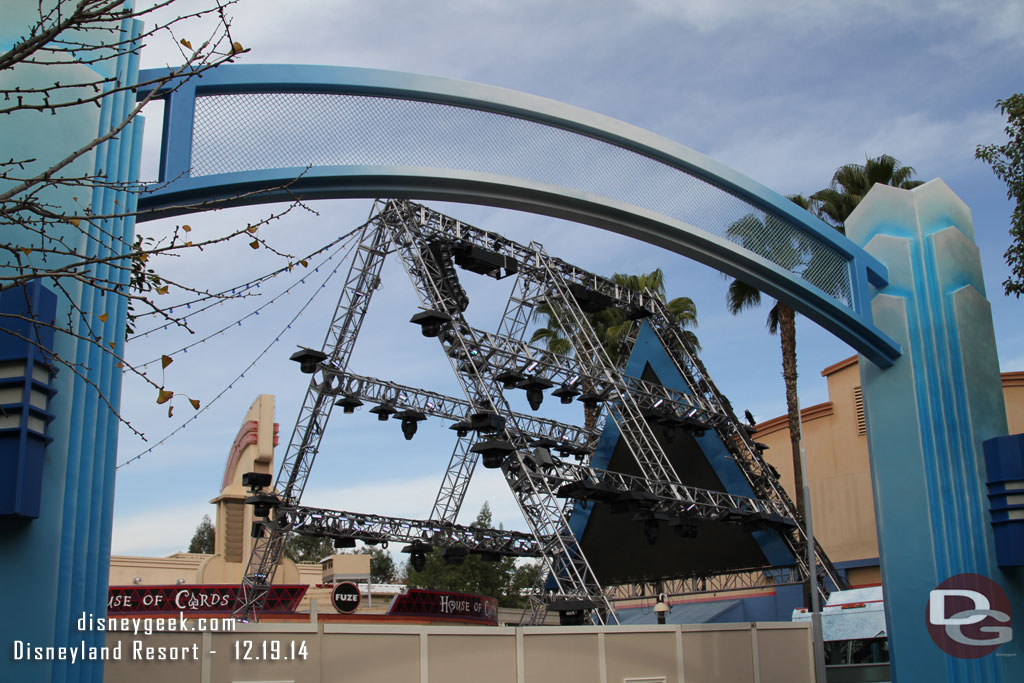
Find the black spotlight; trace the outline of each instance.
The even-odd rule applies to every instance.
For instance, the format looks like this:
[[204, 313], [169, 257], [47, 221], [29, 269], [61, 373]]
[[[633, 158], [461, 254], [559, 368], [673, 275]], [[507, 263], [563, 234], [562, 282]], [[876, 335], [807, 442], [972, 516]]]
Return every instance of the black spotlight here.
[[410, 564], [415, 571], [419, 572], [424, 569], [426, 562], [426, 553], [431, 550], [431, 546], [418, 541], [412, 544], [404, 547], [400, 552], [410, 554]]
[[268, 473], [247, 472], [242, 475], [242, 485], [254, 491], [264, 488], [270, 485], [272, 480], [272, 475]]
[[357, 407], [361, 407], [363, 404], [355, 394], [349, 394], [342, 397], [342, 398], [335, 402], [335, 405], [342, 407], [345, 414], [352, 414]]
[[387, 421], [391, 415], [395, 415], [398, 411], [392, 406], [385, 403], [374, 407], [369, 410], [370, 413], [377, 415], [378, 421]]
[[300, 371], [306, 374], [315, 373], [317, 364], [327, 359], [327, 354], [312, 349], [302, 348], [290, 356], [290, 360], [300, 363]]
[[260, 538], [264, 536], [264, 524], [258, 521], [254, 521], [251, 526], [251, 534], [252, 538]]
[[583, 625], [586, 623], [588, 612], [597, 607], [597, 603], [591, 600], [578, 598], [561, 598], [563, 599], [552, 600], [547, 609], [559, 613], [559, 623], [564, 626]]
[[495, 376], [494, 379], [502, 383], [504, 389], [510, 389], [515, 387], [527, 378], [522, 374], [515, 370], [505, 370]]
[[582, 394], [578, 400], [586, 405], [592, 405], [596, 406], [599, 403], [606, 401], [610, 392], [609, 388], [602, 391], [592, 390]]
[[562, 404], [568, 404], [572, 403], [575, 397], [580, 395], [581, 392], [569, 385], [563, 385], [551, 392], [553, 397], [559, 398]]
[[470, 414], [470, 428], [480, 433], [494, 433], [502, 431], [505, 427], [506, 421], [504, 417], [492, 412], [486, 411]]
[[446, 565], [458, 566], [463, 564], [468, 554], [468, 550], [466, 548], [456, 547], [448, 547], [441, 550], [441, 555]]
[[671, 521], [670, 525], [676, 534], [683, 538], [696, 538], [699, 533], [699, 525], [696, 519], [685, 516], [680, 516]]
[[485, 468], [494, 469], [499, 468], [504, 460], [513, 452], [515, 451], [515, 447], [508, 441], [497, 439], [490, 439], [477, 444], [471, 448], [471, 452], [477, 453], [482, 456], [482, 462]]
[[463, 420], [453, 424], [448, 428], [451, 430], [456, 431], [458, 437], [463, 437], [467, 436], [470, 429], [471, 429], [471, 423], [467, 420]]
[[534, 376], [525, 379], [519, 383], [519, 387], [525, 389], [528, 402], [532, 410], [538, 410], [543, 400], [543, 391], [553, 386], [553, 382], [545, 377], [538, 376]]
[[418, 422], [426, 419], [425, 414], [419, 411], [408, 410], [396, 413], [396, 419], [401, 420], [401, 424], [402, 432], [406, 440], [411, 440], [417, 431]]
[[351, 537], [337, 537], [333, 539], [333, 547], [336, 549], [344, 549], [355, 548], [356, 544], [356, 539]]
[[443, 327], [452, 320], [449, 315], [440, 311], [427, 310], [416, 314], [409, 321], [421, 326], [421, 332], [424, 337], [436, 337], [440, 335]]
[[254, 507], [254, 516], [264, 518], [268, 517], [272, 508], [276, 508], [280, 503], [279, 499], [275, 495], [263, 493], [258, 493], [248, 497], [243, 501], [247, 504], [252, 504]]
[[644, 537], [648, 544], [653, 545], [656, 543], [660, 535], [660, 525], [662, 521], [670, 521], [669, 517], [663, 513], [659, 513], [650, 511], [642, 511], [631, 518], [635, 522], [637, 521], [642, 522], [643, 526]]

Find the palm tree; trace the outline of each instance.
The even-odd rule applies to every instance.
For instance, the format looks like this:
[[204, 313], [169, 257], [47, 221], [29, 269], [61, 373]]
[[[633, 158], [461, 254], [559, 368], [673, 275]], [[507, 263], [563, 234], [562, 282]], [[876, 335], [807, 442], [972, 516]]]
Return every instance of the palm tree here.
[[866, 158], [865, 164], [847, 164], [838, 168], [834, 174], [829, 187], [813, 194], [810, 199], [816, 204], [817, 215], [845, 234], [845, 221], [871, 188], [876, 184], [888, 185], [904, 189], [911, 189], [924, 183], [911, 177], [916, 173], [914, 167], [902, 165], [900, 161], [889, 155], [884, 154], [874, 158]]
[[[798, 514], [804, 517], [803, 481], [800, 463], [800, 427], [797, 388], [796, 344], [795, 333], [795, 311], [790, 307], [777, 301], [768, 312], [766, 324], [771, 335], [779, 334], [781, 344], [783, 377], [785, 387], [788, 421], [793, 461], [795, 498]], [[749, 214], [731, 225], [727, 232], [730, 237], [776, 263], [807, 264], [811, 257], [804, 244], [798, 238], [780, 237], [785, 233], [766, 230], [761, 218], [754, 214]], [[747, 309], [759, 307], [761, 303], [761, 291], [738, 279], [731, 281], [727, 291], [726, 302], [729, 313], [736, 315]], [[812, 209], [811, 201], [801, 195], [790, 195], [789, 199], [805, 210]], [[781, 236], [765, 244], [765, 235], [770, 232]]]
[[[923, 181], [913, 180], [914, 168], [903, 164], [892, 156], [884, 154], [874, 158], [867, 158], [865, 164], [846, 164], [836, 169], [829, 187], [814, 193], [809, 199], [797, 194], [787, 197], [802, 208], [815, 214], [844, 234], [846, 220], [876, 182], [909, 190], [920, 185]], [[795, 501], [801, 520], [805, 517], [804, 483], [800, 459], [800, 428], [797, 380], [795, 327], [795, 310], [777, 301], [768, 313], [767, 326], [771, 334], [779, 333], [782, 350], [782, 362], [793, 463]], [[774, 242], [764, 245], [765, 227], [757, 216], [751, 214], [735, 222], [728, 230], [730, 237], [777, 263], [799, 264], [805, 268], [805, 273], [817, 267], [815, 261], [798, 239], [778, 238]], [[727, 290], [727, 306], [732, 315], [761, 304], [761, 292], [748, 284], [735, 279]], [[809, 604], [809, 584], [805, 584], [805, 605]], [[757, 241], [751, 239], [755, 234], [761, 238]]]
[[[636, 322], [627, 319], [619, 309], [611, 307], [598, 312], [585, 314], [597, 337], [613, 364], [619, 368], [625, 361], [628, 350], [623, 344]], [[549, 351], [561, 355], [569, 355], [572, 347], [569, 337], [558, 324], [556, 315], [551, 303], [544, 303], [535, 309], [534, 316], [544, 318], [544, 326], [535, 330], [531, 337], [531, 343], [542, 342]], [[699, 340], [691, 329], [697, 327], [697, 313], [695, 303], [689, 297], [677, 297], [667, 302], [666, 306], [673, 320], [682, 328], [681, 333], [694, 349], [700, 350]], [[648, 290], [665, 303], [666, 299], [664, 273], [660, 268], [651, 272], [639, 275], [615, 274], [610, 278], [615, 283], [640, 292]], [[585, 409], [585, 426], [589, 429], [595, 429], [599, 410], [596, 405], [586, 404]], [[581, 386], [584, 392], [591, 387]]]

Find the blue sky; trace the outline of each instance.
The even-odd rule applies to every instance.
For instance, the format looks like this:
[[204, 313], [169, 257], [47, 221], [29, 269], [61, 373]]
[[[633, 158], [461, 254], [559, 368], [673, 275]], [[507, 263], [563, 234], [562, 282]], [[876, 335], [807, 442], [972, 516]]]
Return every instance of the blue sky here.
[[[942, 178], [971, 207], [994, 315], [1002, 370], [1024, 370], [1024, 303], [1002, 295], [1010, 210], [1003, 185], [973, 154], [976, 145], [1004, 139], [995, 101], [1020, 90], [1024, 9], [1018, 2], [744, 2], [641, 0], [614, 2], [467, 1], [289, 2], [245, 0], [236, 8], [233, 33], [250, 50], [243, 63], [310, 63], [394, 69], [492, 84], [557, 99], [646, 128], [710, 156], [783, 194], [821, 190], [837, 166], [887, 152], [917, 169], [919, 179]], [[117, 473], [113, 552], [121, 554], [166, 554], [183, 548], [216, 494], [230, 444], [249, 405], [259, 393], [275, 393], [284, 454], [307, 383], [287, 359], [297, 344], [320, 346], [338, 294], [330, 282], [288, 330], [286, 324], [338, 263], [337, 258], [299, 282], [297, 272], [262, 284], [259, 297], [225, 304], [193, 318], [195, 335], [169, 330], [130, 343], [128, 354], [137, 363], [159, 357], [234, 322], [288, 288], [292, 292], [223, 334], [181, 355], [167, 370], [166, 385], [211, 405], [194, 422]], [[784, 412], [778, 340], [764, 331], [765, 309], [731, 317], [724, 308], [725, 277], [681, 256], [595, 229], [525, 214], [479, 207], [435, 204], [450, 215], [523, 241], [539, 239], [551, 253], [600, 273], [665, 269], [670, 296], [688, 295], [697, 302], [705, 364], [733, 404], [764, 420]], [[333, 416], [303, 502], [335, 508], [413, 517], [427, 517], [453, 444], [445, 424], [425, 422], [414, 440], [404, 441], [395, 424], [378, 425], [369, 415]], [[416, 309], [415, 297], [397, 262], [389, 264], [352, 364], [356, 372], [448, 392], [457, 391], [436, 341], [423, 339], [407, 321]], [[366, 220], [369, 201], [319, 201], [261, 230], [261, 236], [294, 255], [309, 252]], [[280, 260], [240, 244], [157, 264], [164, 273], [204, 288], [242, 283], [280, 266]], [[192, 409], [180, 402], [170, 420], [151, 388], [126, 375], [123, 416], [146, 434], [146, 443], [122, 428], [118, 461], [137, 456], [179, 427]], [[820, 369], [853, 353], [850, 348], [803, 318], [798, 324], [800, 395], [804, 406], [827, 400]], [[470, 521], [486, 499], [508, 528], [526, 528], [500, 477], [486, 470], [475, 476], [463, 514]], [[488, 327], [500, 313], [507, 286], [467, 275], [473, 323]], [[187, 217], [195, 235], [212, 234], [266, 215], [267, 206]], [[143, 54], [144, 68], [177, 62], [172, 43], [153, 43]], [[159, 126], [151, 115], [144, 167], [153, 168]], [[236, 377], [277, 336], [280, 341], [241, 380]], [[176, 222], [140, 225], [143, 234], [165, 234]]]

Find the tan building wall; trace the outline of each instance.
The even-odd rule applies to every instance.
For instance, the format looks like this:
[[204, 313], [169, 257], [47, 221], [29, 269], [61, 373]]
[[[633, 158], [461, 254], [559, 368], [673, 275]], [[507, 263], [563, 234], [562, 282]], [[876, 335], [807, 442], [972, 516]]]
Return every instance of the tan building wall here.
[[[178, 553], [162, 558], [127, 556], [111, 556], [109, 585], [240, 584], [254, 543], [252, 536], [253, 506], [243, 503], [250, 493], [242, 484], [242, 476], [248, 472], [273, 474], [275, 447], [278, 443], [278, 426], [274, 421], [274, 396], [264, 394], [257, 397], [247, 412], [228, 452], [219, 495], [210, 501], [215, 507], [215, 554]], [[324, 582], [324, 565], [338, 576], [365, 581], [370, 575], [370, 558], [366, 555], [338, 555], [319, 563], [297, 564], [286, 558], [282, 560], [275, 575], [275, 584], [305, 584], [313, 587], [300, 605], [299, 610], [308, 610], [310, 600], [319, 596], [321, 605], [331, 605], [329, 589], [326, 600], [322, 599], [324, 591], [316, 592], [315, 586]]]
[[[520, 683], [549, 683], [615, 681], [734, 683], [811, 683], [813, 672], [809, 624], [780, 622], [681, 626], [481, 628], [362, 625], [312, 621], [308, 623], [278, 624], [240, 624], [234, 633], [160, 633], [147, 636], [108, 633], [107, 644], [112, 648], [121, 643], [122, 660], [106, 662], [105, 682], [179, 683], [183, 681], [292, 681], [302, 683], [343, 680], [364, 683]], [[184, 661], [132, 661], [131, 656], [140, 646], [187, 654]], [[303, 643], [307, 657], [288, 661], [245, 661], [244, 653], [262, 657], [264, 650], [290, 654]]]
[[[826, 368], [821, 373], [827, 380], [829, 402], [804, 408], [801, 412], [815, 534], [834, 563], [878, 558], [878, 552], [871, 477], [863, 409], [860, 399], [860, 376], [856, 355]], [[796, 497], [793, 488], [793, 460], [786, 415], [758, 424], [754, 439], [770, 447], [764, 457], [779, 471], [783, 485], [791, 497]], [[1024, 432], [1024, 372], [1002, 373], [1003, 388], [1010, 434]], [[850, 570], [849, 579], [854, 586], [880, 583], [878, 566]]]

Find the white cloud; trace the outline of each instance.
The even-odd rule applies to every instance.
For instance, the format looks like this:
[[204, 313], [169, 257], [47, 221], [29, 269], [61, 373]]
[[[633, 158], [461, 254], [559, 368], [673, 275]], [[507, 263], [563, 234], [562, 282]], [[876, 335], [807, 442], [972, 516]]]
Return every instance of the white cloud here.
[[205, 514], [215, 519], [215, 508], [204, 501], [164, 507], [148, 507], [144, 513], [119, 516], [114, 524], [111, 553], [117, 555], [164, 556], [180, 551], [186, 550], [197, 526]]

